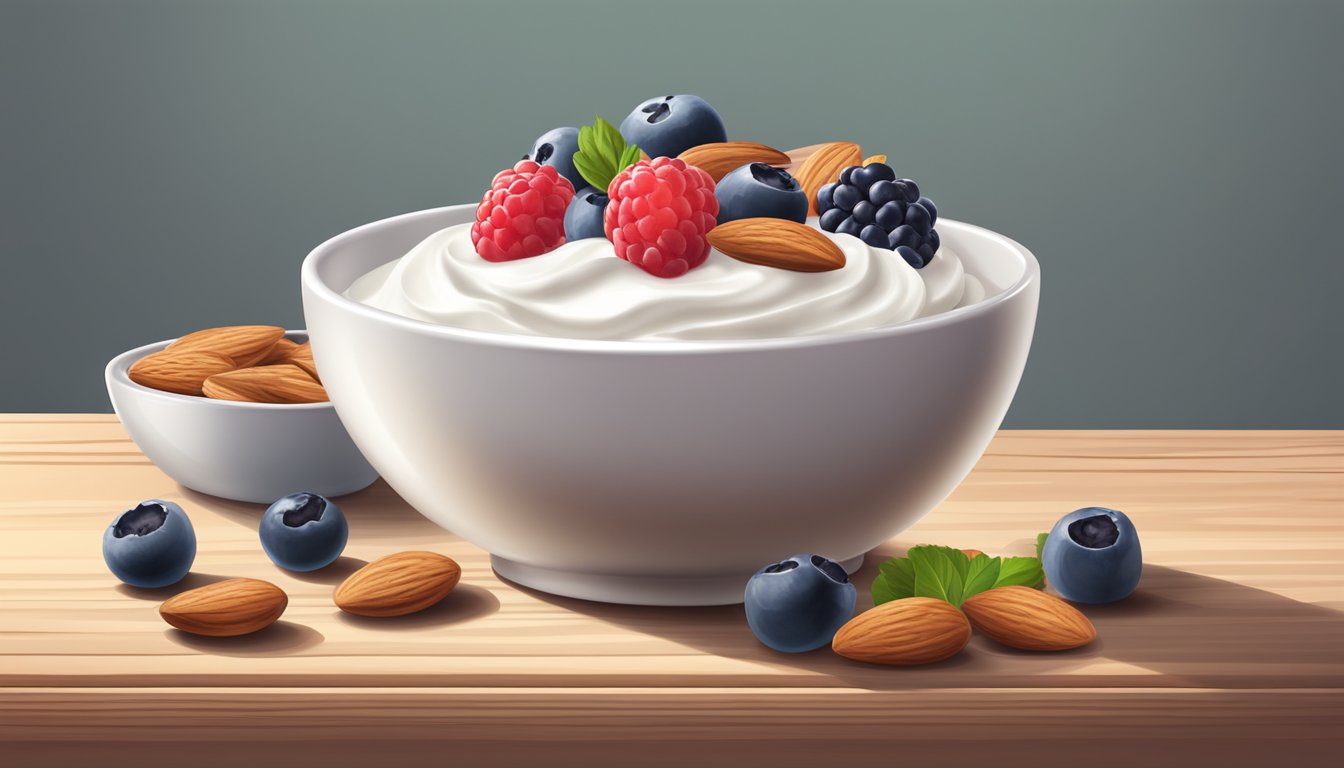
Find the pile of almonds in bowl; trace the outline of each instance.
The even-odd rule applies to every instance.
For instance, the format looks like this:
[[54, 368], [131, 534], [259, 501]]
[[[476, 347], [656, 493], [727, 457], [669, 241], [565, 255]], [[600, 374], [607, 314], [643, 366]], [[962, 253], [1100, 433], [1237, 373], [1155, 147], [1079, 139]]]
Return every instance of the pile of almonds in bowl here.
[[282, 327], [265, 325], [246, 325], [204, 329], [182, 336], [164, 349], [141, 358], [130, 367], [128, 374], [132, 381], [149, 388], [179, 394], [253, 403], [291, 404], [325, 402], [329, 399], [319, 379], [309, 344], [288, 340]]

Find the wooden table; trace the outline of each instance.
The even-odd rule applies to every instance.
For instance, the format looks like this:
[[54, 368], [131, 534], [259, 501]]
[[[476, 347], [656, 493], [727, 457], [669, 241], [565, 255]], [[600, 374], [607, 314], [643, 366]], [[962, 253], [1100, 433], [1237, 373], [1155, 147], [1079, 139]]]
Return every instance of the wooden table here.
[[[1124, 603], [1087, 609], [1101, 636], [1093, 646], [1060, 655], [1013, 652], [978, 637], [956, 660], [922, 669], [889, 669], [850, 663], [825, 649], [798, 657], [772, 653], [753, 641], [739, 607], [676, 609], [613, 606], [552, 597], [501, 582], [483, 552], [425, 521], [382, 484], [342, 501], [353, 530], [346, 556], [329, 570], [304, 576], [271, 567], [256, 541], [259, 507], [202, 496], [175, 485], [141, 455], [112, 417], [99, 415], [10, 415], [0, 417], [0, 760], [7, 765], [259, 766], [288, 757], [291, 765], [382, 765], [428, 759], [452, 765], [780, 766], [797, 764], [1022, 765], [1338, 765], [1344, 737], [1344, 432], [1003, 432], [960, 490], [924, 521], [873, 553], [857, 577], [862, 601], [878, 561], [921, 541], [1027, 555], [1035, 535], [1065, 511], [1095, 503], [1127, 510], [1142, 532], [1146, 566], [1140, 590]], [[199, 554], [185, 588], [239, 575], [268, 579], [290, 593], [289, 607], [280, 623], [251, 638], [211, 640], [185, 635], [162, 624], [155, 608], [174, 589], [140, 590], [118, 585], [100, 561], [100, 533], [121, 510], [147, 496], [180, 501], [199, 533]], [[363, 620], [338, 613], [329, 599], [334, 584], [367, 560], [406, 548], [433, 548], [463, 565], [463, 586], [434, 610], [399, 620]]]

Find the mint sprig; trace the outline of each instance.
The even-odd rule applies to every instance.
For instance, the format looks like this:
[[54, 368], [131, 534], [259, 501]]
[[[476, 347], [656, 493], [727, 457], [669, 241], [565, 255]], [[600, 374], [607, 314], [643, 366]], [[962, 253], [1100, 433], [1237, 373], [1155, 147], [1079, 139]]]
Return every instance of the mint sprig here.
[[995, 587], [1019, 585], [1041, 589], [1044, 579], [1039, 558], [1027, 557], [998, 558], [980, 554], [972, 558], [957, 549], [942, 546], [922, 545], [911, 548], [903, 558], [893, 558], [882, 564], [872, 586], [872, 595], [875, 605], [908, 597], [921, 596], [941, 599], [957, 606], [971, 596]]
[[583, 179], [602, 192], [606, 192], [611, 182], [621, 171], [639, 161], [641, 155], [638, 146], [626, 143], [617, 128], [600, 116], [595, 116], [594, 125], [580, 127], [578, 138], [579, 149], [572, 159]]

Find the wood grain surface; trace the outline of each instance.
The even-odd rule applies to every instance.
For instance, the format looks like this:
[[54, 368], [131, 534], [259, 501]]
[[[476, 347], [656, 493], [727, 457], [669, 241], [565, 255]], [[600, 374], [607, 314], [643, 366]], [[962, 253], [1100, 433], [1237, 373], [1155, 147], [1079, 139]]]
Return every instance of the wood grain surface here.
[[[775, 654], [755, 643], [738, 607], [693, 609], [614, 606], [553, 597], [504, 583], [491, 572], [486, 554], [421, 518], [382, 483], [340, 501], [353, 529], [345, 556], [328, 570], [304, 575], [276, 570], [258, 547], [256, 527], [262, 506], [224, 501], [180, 488], [145, 459], [111, 415], [0, 415], [0, 756], [5, 765], [107, 764], [109, 750], [138, 765], [378, 765], [449, 759], [463, 765], [796, 765], [847, 760], [962, 766], [990, 758], [1003, 765], [1150, 765], [1335, 765], [1344, 746], [1344, 432], [1003, 432], [962, 487], [922, 522], [874, 552], [856, 578], [863, 601], [877, 563], [917, 543], [934, 542], [1006, 554], [1030, 554], [1036, 533], [1073, 508], [1096, 503], [1126, 510], [1142, 532], [1146, 566], [1140, 590], [1123, 604], [1085, 608], [1101, 636], [1093, 646], [1061, 654], [1018, 653], [976, 637], [963, 655], [937, 666], [890, 670], [848, 662], [824, 650], [797, 656]], [[100, 560], [101, 531], [124, 508], [150, 496], [180, 501], [192, 517], [200, 543], [194, 571], [182, 585], [160, 591], [119, 586]], [[361, 619], [337, 612], [330, 599], [335, 584], [367, 560], [412, 547], [443, 552], [463, 565], [462, 585], [442, 604], [420, 615], [390, 620]], [[238, 575], [266, 579], [287, 590], [290, 606], [278, 624], [248, 639], [201, 639], [172, 630], [157, 617], [157, 604], [178, 590]]]

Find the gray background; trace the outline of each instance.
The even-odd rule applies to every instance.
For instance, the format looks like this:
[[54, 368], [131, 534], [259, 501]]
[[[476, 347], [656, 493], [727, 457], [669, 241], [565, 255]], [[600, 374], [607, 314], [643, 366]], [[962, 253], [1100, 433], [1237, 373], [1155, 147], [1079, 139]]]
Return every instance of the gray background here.
[[107, 411], [100, 367], [123, 349], [199, 327], [247, 322], [301, 326], [297, 268], [309, 248], [346, 228], [396, 213], [476, 199], [494, 172], [516, 160], [542, 130], [603, 115], [617, 122], [643, 97], [672, 92], [699, 93], [721, 109], [732, 137], [787, 147], [847, 137], [890, 155], [899, 172], [917, 179], [946, 215], [1001, 230], [1033, 248], [1044, 267], [1042, 306], [1031, 361], [1007, 424], [1016, 427], [1344, 427], [1344, 256], [1335, 232], [1340, 216], [1344, 3], [1191, 1], [845, 2], [497, 2], [72, 2], [0, 0], [0, 186], [0, 325], [0, 411]]

